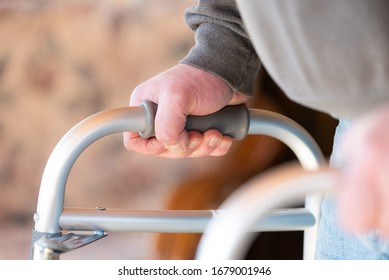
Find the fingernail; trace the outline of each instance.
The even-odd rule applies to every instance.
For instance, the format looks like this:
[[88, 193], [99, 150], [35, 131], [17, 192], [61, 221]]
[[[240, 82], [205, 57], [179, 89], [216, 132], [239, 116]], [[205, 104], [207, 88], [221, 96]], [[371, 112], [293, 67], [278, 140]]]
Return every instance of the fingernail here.
[[208, 143], [209, 147], [214, 148], [219, 144], [220, 140], [221, 139], [215, 138], [211, 138]]
[[184, 147], [182, 145], [178, 144], [176, 145], [166, 145], [166, 148], [173, 153], [179, 155], [184, 153], [185, 151]]
[[221, 146], [222, 149], [226, 150], [230, 149], [230, 148], [232, 144], [232, 142], [230, 141], [222, 141]]
[[189, 148], [192, 150], [196, 149], [200, 144], [201, 141], [200, 141], [196, 139], [197, 140], [191, 140], [189, 143]]

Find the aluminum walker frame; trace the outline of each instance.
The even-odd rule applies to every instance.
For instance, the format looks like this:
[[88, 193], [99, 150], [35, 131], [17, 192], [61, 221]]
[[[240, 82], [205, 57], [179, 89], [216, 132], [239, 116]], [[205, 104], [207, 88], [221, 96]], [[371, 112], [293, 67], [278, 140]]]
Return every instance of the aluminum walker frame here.
[[[83, 120], [66, 133], [50, 155], [44, 171], [40, 187], [37, 208], [34, 218], [35, 225], [32, 234], [30, 253], [30, 259], [60, 259], [60, 254], [80, 247], [106, 236], [107, 232], [121, 231], [166, 232], [181, 232], [204, 233], [199, 248], [197, 258], [201, 259], [206, 258], [239, 258], [248, 245], [247, 231], [289, 231], [293, 230], [304, 231], [304, 259], [313, 259], [315, 248], [318, 221], [320, 217], [320, 204], [322, 193], [333, 185], [333, 174], [325, 168], [326, 162], [318, 146], [311, 136], [298, 124], [282, 115], [264, 110], [248, 109], [243, 105], [225, 107], [217, 113], [206, 116], [189, 116], [186, 127], [189, 130], [205, 131], [211, 128], [216, 129], [239, 140], [249, 135], [258, 134], [272, 136], [286, 144], [297, 156], [302, 166], [276, 172], [270, 178], [283, 178], [280, 183], [270, 179], [254, 179], [244, 188], [237, 193], [233, 193], [220, 210], [175, 211], [159, 210], [148, 210], [64, 208], [65, 187], [70, 170], [78, 157], [90, 144], [107, 135], [120, 132], [129, 131], [139, 132], [141, 136], [146, 138], [154, 135], [154, 121], [156, 106], [146, 101], [139, 107], [122, 107], [100, 112]], [[285, 203], [291, 199], [305, 199], [305, 207], [272, 210]], [[62, 231], [73, 231], [78, 233], [63, 234]], [[233, 229], [227, 226], [233, 224]]]

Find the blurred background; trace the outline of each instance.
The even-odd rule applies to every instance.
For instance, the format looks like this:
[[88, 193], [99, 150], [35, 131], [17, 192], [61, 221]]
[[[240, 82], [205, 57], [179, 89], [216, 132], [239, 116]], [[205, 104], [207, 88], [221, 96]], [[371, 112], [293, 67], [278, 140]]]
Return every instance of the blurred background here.
[[[49, 0], [0, 0], [0, 245], [0, 259], [27, 259], [40, 181], [47, 159], [60, 138], [76, 123], [101, 110], [127, 105], [131, 92], [139, 83], [176, 64], [188, 51], [193, 44], [193, 34], [182, 21], [185, 8], [197, 2], [193, 0], [119, 0], [113, 1], [87, 0], [81, 1]], [[149, 157], [128, 152], [123, 147], [120, 133], [97, 141], [80, 156], [71, 172], [66, 189], [65, 206], [146, 209], [209, 209], [215, 207], [246, 180], [272, 166], [293, 158], [290, 152], [277, 141], [263, 137], [252, 137], [234, 145], [230, 155], [219, 158], [172, 160]], [[192, 234], [113, 233], [94, 244], [63, 255], [61, 259], [151, 259], [160, 258], [191, 259], [200, 235]], [[279, 112], [291, 117], [307, 128], [317, 140], [327, 155], [331, 149], [331, 138], [336, 122], [327, 116], [301, 107], [286, 99], [263, 69], [256, 83], [256, 96], [249, 105]], [[294, 233], [285, 237], [272, 234], [259, 241], [263, 253], [257, 255], [255, 245], [249, 258], [300, 258], [301, 235]]]

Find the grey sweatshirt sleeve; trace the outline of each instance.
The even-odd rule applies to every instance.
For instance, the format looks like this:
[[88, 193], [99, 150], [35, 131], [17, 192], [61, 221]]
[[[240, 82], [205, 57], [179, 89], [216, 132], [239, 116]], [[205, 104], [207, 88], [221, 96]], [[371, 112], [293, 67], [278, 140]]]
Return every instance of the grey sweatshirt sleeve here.
[[259, 69], [260, 63], [245, 29], [235, 2], [230, 0], [199, 0], [197, 6], [188, 8], [185, 14], [185, 22], [195, 33], [195, 44], [188, 54], [180, 63], [191, 65], [211, 73], [219, 77], [228, 83], [233, 90], [238, 91], [247, 95], [252, 95], [253, 89], [253, 83]]

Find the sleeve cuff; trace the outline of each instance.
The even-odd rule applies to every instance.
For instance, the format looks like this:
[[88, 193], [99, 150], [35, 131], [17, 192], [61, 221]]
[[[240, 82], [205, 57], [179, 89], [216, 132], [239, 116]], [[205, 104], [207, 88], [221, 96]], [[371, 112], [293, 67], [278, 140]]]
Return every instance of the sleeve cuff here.
[[248, 95], [252, 95], [254, 82], [260, 66], [259, 60], [249, 40], [235, 33], [228, 28], [219, 25], [214, 23], [201, 23], [196, 31], [196, 43], [189, 53], [180, 63], [187, 64], [201, 69], [215, 75], [223, 80], [230, 85], [233, 90]]

